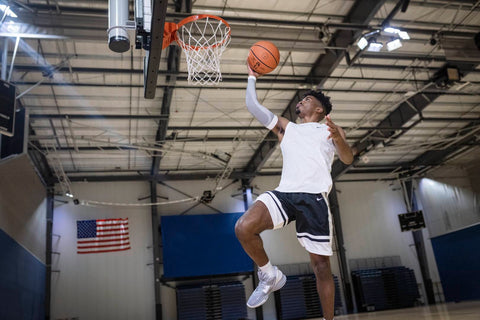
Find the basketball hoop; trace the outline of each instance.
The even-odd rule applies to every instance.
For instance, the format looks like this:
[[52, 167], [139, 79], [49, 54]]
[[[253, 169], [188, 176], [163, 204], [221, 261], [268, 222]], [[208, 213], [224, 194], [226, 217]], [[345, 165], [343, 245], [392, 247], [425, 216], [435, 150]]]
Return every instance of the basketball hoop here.
[[222, 18], [211, 15], [202, 14], [188, 17], [176, 24], [167, 22], [164, 27], [163, 50], [174, 41], [181, 47], [186, 56], [188, 72], [188, 84], [211, 85], [217, 84], [222, 78], [220, 68], [220, 58], [231, 38], [231, 30], [229, 24]]

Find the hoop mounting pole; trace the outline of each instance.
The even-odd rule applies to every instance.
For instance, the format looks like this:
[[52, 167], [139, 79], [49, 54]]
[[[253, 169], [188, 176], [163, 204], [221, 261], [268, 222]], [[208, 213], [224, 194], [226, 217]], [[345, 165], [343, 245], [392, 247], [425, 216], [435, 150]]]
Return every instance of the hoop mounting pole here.
[[144, 97], [147, 99], [152, 99], [155, 97], [159, 66], [160, 62], [163, 40], [164, 27], [168, 0], [153, 0], [152, 7], [152, 16], [150, 36], [150, 50], [148, 51], [144, 61]]

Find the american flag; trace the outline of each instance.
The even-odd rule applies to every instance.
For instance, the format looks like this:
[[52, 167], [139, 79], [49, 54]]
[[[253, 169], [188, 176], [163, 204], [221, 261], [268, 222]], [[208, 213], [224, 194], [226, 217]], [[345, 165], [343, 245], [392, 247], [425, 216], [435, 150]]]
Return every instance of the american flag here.
[[122, 219], [108, 219], [86, 220], [77, 221], [77, 254], [97, 253], [117, 251], [121, 251], [130, 249], [129, 234], [129, 227], [128, 218]]

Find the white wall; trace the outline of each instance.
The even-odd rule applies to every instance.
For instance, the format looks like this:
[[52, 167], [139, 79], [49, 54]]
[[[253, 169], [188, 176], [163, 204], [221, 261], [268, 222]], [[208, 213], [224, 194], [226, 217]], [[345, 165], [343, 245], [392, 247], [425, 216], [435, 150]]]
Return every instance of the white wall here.
[[[153, 259], [152, 244], [151, 212], [149, 207], [132, 208], [128, 207], [95, 207], [76, 205], [70, 203], [56, 207], [54, 211], [53, 236], [52, 250], [59, 253], [52, 256], [52, 270], [59, 270], [52, 274], [52, 292], [51, 301], [52, 319], [65, 318], [74, 318], [94, 320], [125, 319], [154, 319], [155, 310], [153, 266], [151, 264]], [[104, 218], [129, 218], [129, 226], [131, 249], [126, 251], [90, 254], [76, 254], [76, 220], [101, 219]], [[137, 203], [139, 197], [149, 196], [149, 186], [146, 182], [136, 183], [125, 183], [74, 183], [72, 187], [75, 197], [81, 200], [92, 200], [116, 203]]]
[[480, 196], [469, 189], [458, 187], [453, 185], [427, 178], [423, 178], [418, 183], [419, 187], [417, 193], [421, 202], [427, 224], [428, 224], [431, 238], [451, 232], [480, 223]]
[[34, 169], [33, 165], [27, 155], [25, 154], [0, 161], [0, 228], [27, 250], [40, 261], [45, 265], [46, 249], [46, 190]]

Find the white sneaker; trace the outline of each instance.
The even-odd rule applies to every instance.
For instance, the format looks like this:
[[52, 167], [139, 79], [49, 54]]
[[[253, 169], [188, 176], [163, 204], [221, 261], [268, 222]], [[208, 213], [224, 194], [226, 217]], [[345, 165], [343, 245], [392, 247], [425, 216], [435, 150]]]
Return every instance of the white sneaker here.
[[285, 285], [286, 281], [286, 276], [275, 266], [273, 266], [274, 270], [274, 275], [270, 276], [258, 270], [259, 283], [257, 287], [248, 299], [247, 306], [251, 308], [255, 308], [260, 306], [264, 304], [267, 300], [270, 293], [280, 289]]

